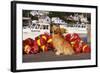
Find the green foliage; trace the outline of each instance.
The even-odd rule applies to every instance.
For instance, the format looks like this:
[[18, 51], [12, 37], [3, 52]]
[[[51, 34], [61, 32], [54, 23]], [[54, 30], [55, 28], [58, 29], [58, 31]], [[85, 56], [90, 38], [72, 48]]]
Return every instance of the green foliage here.
[[31, 10], [23, 10], [23, 15], [22, 13], [23, 17], [29, 17], [30, 13], [29, 15], [30, 11]]
[[34, 20], [38, 20], [38, 18], [39, 17], [35, 16], [30, 15], [31, 19]]

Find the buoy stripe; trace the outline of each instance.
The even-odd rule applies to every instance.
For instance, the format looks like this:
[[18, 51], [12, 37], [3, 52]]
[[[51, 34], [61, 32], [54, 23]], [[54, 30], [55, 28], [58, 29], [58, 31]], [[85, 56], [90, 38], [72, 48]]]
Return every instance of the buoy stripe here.
[[83, 52], [84, 50], [88, 45], [84, 45], [83, 48]]
[[46, 36], [42, 36], [43, 39], [47, 40]]
[[45, 45], [41, 46], [42, 51], [46, 50], [45, 49], [45, 46], [43, 46]]
[[24, 51], [28, 54], [30, 50], [29, 48], [31, 47], [27, 45], [27, 47], [26, 45]]
[[40, 39], [39, 40], [38, 38], [37, 43], [40, 47], [41, 43], [40, 45]]
[[76, 44], [75, 43], [75, 41], [71, 42], [72, 45]]
[[48, 43], [52, 42], [52, 39], [50, 39], [46, 42]]

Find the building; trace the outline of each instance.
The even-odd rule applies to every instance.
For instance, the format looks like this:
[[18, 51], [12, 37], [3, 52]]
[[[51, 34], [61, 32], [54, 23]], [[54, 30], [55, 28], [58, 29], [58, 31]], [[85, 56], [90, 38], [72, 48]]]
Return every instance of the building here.
[[81, 23], [88, 23], [87, 17], [86, 17], [82, 14], [80, 15], [79, 16]]
[[58, 17], [52, 17], [51, 19], [52, 23], [63, 24], [68, 24], [64, 22], [66, 21], [64, 21]]
[[43, 15], [39, 17], [38, 21], [39, 23], [43, 23], [50, 24], [51, 22], [51, 20], [49, 16], [48, 16]]

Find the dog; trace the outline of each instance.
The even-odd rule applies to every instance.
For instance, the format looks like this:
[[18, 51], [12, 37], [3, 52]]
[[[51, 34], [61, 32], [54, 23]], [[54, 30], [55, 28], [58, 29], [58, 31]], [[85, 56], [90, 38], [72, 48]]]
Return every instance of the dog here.
[[72, 47], [69, 42], [66, 41], [61, 31], [61, 29], [59, 25], [52, 25], [51, 29], [52, 31], [52, 42], [56, 52], [54, 53], [57, 55], [70, 55], [74, 54], [74, 51]]

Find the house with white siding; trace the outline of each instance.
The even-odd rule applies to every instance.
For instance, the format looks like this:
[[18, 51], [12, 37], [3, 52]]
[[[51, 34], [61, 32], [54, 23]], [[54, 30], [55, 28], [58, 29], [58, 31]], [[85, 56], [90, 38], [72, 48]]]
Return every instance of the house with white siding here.
[[40, 16], [38, 20], [39, 23], [43, 23], [50, 24], [51, 22], [51, 20], [49, 16], [48, 16], [42, 15], [44, 16]]
[[58, 17], [52, 17], [51, 19], [52, 23], [63, 24], [68, 24], [64, 22], [66, 21], [64, 21]]

